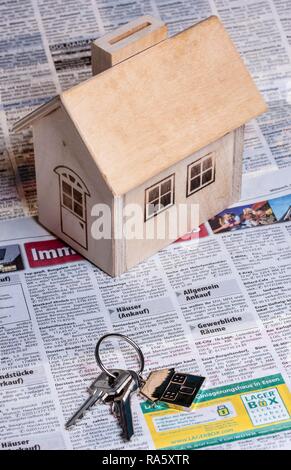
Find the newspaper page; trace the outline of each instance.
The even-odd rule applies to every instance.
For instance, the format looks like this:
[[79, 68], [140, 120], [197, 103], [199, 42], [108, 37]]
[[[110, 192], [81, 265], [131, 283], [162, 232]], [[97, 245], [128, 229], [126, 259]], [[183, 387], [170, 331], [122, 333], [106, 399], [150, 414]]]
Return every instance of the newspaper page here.
[[[291, 192], [276, 197], [245, 202], [224, 211], [184, 238], [118, 278], [110, 278], [63, 243], [49, 235], [32, 217], [0, 222], [0, 449], [7, 449], [237, 449], [291, 449], [291, 398], [290, 394], [291, 366], [290, 332], [291, 252]], [[174, 366], [179, 371], [205, 376], [206, 380], [190, 412], [177, 411], [165, 404], [153, 405], [136, 395], [131, 399], [135, 433], [130, 442], [125, 443], [120, 436], [120, 429], [108, 406], [97, 404], [68, 432], [63, 425], [87, 397], [87, 388], [99, 372], [94, 357], [94, 350], [98, 338], [108, 332], [119, 332], [129, 336], [139, 344], [145, 356], [146, 374], [155, 369]], [[133, 350], [125, 343], [107, 342], [102, 349], [102, 357], [107, 366], [136, 369], [138, 364]]]
[[180, 0], [134, 0], [130, 2], [122, 0], [22, 0], [18, 2], [7, 0], [0, 5], [0, 175], [0, 219], [37, 214], [32, 131], [28, 129], [18, 134], [11, 131], [12, 126], [18, 119], [64, 90], [90, 77], [91, 73], [90, 43], [99, 36], [143, 14], [151, 14], [167, 22], [171, 35], [213, 14], [220, 17], [232, 38], [269, 106], [268, 112], [246, 126], [244, 161], [244, 174], [254, 176], [263, 172], [283, 169], [290, 165], [291, 117], [290, 105], [291, 87], [290, 0]]

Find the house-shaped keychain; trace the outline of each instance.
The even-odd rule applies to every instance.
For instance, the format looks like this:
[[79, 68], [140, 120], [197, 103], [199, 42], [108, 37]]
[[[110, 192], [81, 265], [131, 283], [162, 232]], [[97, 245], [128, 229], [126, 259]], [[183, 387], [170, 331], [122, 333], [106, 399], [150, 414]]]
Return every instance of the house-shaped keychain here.
[[[217, 17], [211, 17], [168, 39], [165, 23], [145, 15], [92, 43], [92, 78], [64, 92], [16, 123], [15, 129], [20, 130], [29, 125], [33, 125], [39, 218], [42, 224], [103, 270], [113, 276], [119, 275], [173, 241], [170, 230], [162, 237], [127, 237], [123, 230], [125, 208], [138, 206], [142, 215], [139, 227], [149, 232], [165, 214], [170, 218], [177, 206], [199, 204], [199, 223], [204, 222], [240, 198], [244, 123], [266, 111], [265, 104], [225, 29]], [[95, 237], [94, 224], [100, 215], [100, 205], [104, 206], [111, 224], [110, 236]], [[181, 233], [176, 233], [175, 239], [185, 234], [184, 226]], [[189, 231], [194, 227], [186, 226]]]

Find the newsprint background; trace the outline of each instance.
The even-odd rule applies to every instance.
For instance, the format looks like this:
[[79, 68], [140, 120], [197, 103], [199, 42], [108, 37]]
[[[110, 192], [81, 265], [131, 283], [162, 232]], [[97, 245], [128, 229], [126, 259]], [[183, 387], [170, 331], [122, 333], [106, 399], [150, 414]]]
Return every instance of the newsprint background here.
[[[0, 384], [0, 449], [143, 449], [166, 448], [291, 449], [290, 391], [291, 365], [291, 227], [290, 223], [291, 107], [291, 0], [147, 0], [143, 1], [77, 0], [3, 0], [0, 4]], [[90, 41], [133, 18], [146, 13], [162, 18], [173, 34], [212, 14], [220, 16], [269, 106], [269, 112], [247, 126], [246, 132], [242, 202], [206, 223], [184, 241], [179, 241], [121, 277], [111, 279], [46, 232], [33, 218], [37, 213], [32, 134], [30, 130], [17, 135], [11, 132], [12, 124], [19, 118], [60, 92], [90, 76]], [[86, 397], [86, 389], [97, 373], [93, 352], [97, 337], [109, 331], [125, 333], [137, 341], [145, 353], [147, 370], [175, 365], [178, 370], [201, 374], [207, 379], [192, 413], [181, 413], [164, 406], [153, 407], [136, 396], [133, 401], [135, 434], [130, 443], [123, 443], [114, 418], [105, 405], [96, 405], [72, 431], [64, 431], [64, 422]], [[121, 351], [109, 344], [104, 352], [107, 363], [135, 368], [135, 358], [126, 346]]]

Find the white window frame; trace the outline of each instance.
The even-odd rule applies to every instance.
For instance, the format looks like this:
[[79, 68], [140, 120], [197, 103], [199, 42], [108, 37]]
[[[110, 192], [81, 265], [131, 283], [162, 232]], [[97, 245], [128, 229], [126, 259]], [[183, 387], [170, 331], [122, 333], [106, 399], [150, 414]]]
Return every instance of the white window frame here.
[[[162, 180], [156, 183], [145, 190], [145, 221], [146, 221], [156, 216], [163, 211], [174, 205], [175, 201], [175, 174], [171, 174]], [[170, 203], [165, 206], [161, 206], [161, 201], [162, 197], [167, 195], [170, 194]], [[171, 180], [171, 189], [168, 191], [162, 193], [162, 185]], [[158, 197], [150, 201], [149, 197], [151, 192], [156, 189], [158, 189]], [[159, 206], [158, 210], [151, 214], [149, 210], [152, 203]]]
[[[215, 181], [215, 155], [212, 151], [206, 155], [188, 165], [187, 170], [187, 185], [186, 196], [188, 197], [192, 195], [203, 188], [207, 186]], [[193, 179], [197, 178], [200, 177], [200, 184], [198, 187], [191, 191], [191, 183]], [[211, 179], [205, 183], [203, 185], [202, 182], [202, 178], [204, 174], [210, 170], [211, 168]], [[200, 172], [196, 175], [192, 177], [191, 176], [191, 171], [193, 167], [197, 166], [200, 165]], [[211, 158], [212, 162], [212, 163], [211, 167], [204, 170], [203, 169], [203, 163], [210, 158]]]

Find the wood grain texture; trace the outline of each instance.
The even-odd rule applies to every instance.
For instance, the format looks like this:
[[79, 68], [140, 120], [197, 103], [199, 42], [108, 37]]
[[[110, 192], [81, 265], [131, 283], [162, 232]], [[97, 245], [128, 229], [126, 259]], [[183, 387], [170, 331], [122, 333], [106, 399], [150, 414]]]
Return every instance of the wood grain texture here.
[[241, 195], [242, 173], [243, 159], [244, 137], [244, 126], [242, 126], [235, 130], [234, 146], [233, 157], [233, 168], [232, 191], [232, 204], [240, 200]]
[[115, 195], [122, 195], [174, 164], [238, 127], [266, 110], [266, 105], [222, 24], [215, 16], [210, 18], [120, 63], [114, 67], [63, 93], [61, 99], [107, 183]]
[[96, 40], [91, 44], [92, 58], [92, 71], [93, 75], [98, 74], [111, 67], [121, 62], [146, 49], [153, 46], [167, 38], [167, 27], [164, 22], [146, 14], [126, 24]]

